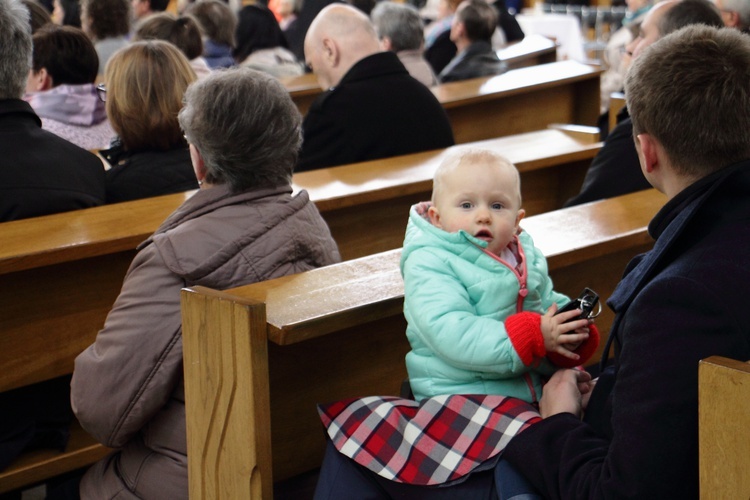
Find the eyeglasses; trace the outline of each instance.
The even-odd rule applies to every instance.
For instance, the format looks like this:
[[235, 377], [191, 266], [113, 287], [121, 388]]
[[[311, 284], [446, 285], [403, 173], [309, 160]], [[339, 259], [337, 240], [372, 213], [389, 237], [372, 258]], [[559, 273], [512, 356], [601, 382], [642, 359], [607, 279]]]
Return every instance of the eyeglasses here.
[[97, 84], [96, 89], [98, 97], [102, 102], [106, 102], [107, 92], [106, 85], [102, 83], [102, 84]]

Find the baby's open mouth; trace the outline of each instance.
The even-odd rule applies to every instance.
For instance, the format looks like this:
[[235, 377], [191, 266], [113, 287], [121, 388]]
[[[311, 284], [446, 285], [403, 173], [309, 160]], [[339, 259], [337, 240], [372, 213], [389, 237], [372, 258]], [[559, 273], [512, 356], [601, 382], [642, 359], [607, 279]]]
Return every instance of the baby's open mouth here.
[[479, 230], [475, 235], [476, 238], [486, 241], [492, 240], [492, 236], [489, 230]]

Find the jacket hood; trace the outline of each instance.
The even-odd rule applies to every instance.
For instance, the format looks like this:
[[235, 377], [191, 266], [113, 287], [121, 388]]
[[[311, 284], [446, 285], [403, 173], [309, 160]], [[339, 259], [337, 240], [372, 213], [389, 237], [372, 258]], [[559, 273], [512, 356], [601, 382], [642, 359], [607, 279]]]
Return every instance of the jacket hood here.
[[29, 94], [24, 98], [32, 107], [38, 116], [68, 124], [87, 127], [100, 123], [106, 119], [105, 103], [100, 100], [94, 84], [85, 84], [81, 85], [60, 85], [49, 90]]

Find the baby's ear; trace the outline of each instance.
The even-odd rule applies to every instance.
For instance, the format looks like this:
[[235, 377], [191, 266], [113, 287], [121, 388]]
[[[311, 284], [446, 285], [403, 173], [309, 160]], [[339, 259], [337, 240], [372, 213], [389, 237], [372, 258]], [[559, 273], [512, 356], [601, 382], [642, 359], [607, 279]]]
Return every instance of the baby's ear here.
[[520, 232], [520, 230], [519, 226], [521, 221], [525, 216], [525, 210], [523, 209], [519, 209], [517, 213], [517, 216], [515, 221], [516, 233]]
[[440, 221], [440, 217], [438, 209], [433, 205], [428, 209], [428, 216], [431, 223], [434, 226], [442, 229], [442, 227]]

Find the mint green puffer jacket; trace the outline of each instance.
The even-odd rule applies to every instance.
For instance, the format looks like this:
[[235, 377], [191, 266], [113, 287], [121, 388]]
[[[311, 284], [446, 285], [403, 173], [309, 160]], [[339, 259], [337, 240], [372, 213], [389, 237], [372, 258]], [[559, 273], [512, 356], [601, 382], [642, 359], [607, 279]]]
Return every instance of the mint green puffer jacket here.
[[529, 365], [524, 364], [510, 339], [504, 323], [507, 317], [523, 310], [542, 314], [554, 303], [564, 305], [569, 299], [553, 290], [545, 257], [534, 246], [531, 237], [524, 231], [518, 237], [519, 250], [523, 258], [522, 272], [518, 273], [483, 251], [487, 244], [462, 231], [449, 233], [435, 227], [425, 217], [427, 203], [411, 207], [401, 261], [401, 270], [405, 284], [404, 312], [408, 325], [406, 333], [412, 349], [406, 356], [406, 364], [413, 393], [417, 400], [441, 394], [496, 394], [515, 397], [532, 403], [541, 397], [541, 377], [552, 373], [555, 368], [544, 358], [539, 358]]

